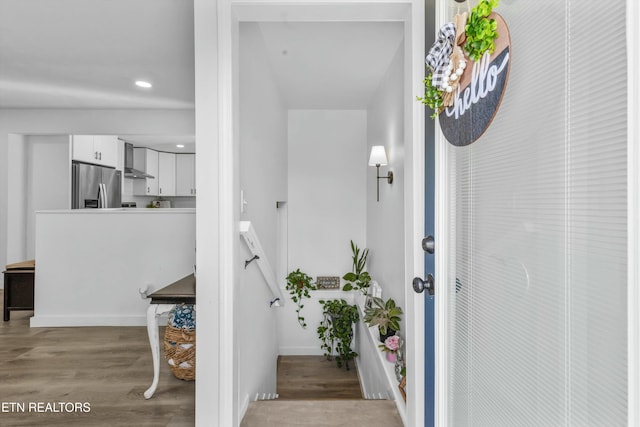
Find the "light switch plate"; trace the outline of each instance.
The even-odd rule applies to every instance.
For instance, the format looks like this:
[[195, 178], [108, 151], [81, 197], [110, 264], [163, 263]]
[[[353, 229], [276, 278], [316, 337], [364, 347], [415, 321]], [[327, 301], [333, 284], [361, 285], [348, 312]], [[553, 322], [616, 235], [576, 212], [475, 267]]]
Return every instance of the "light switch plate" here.
[[241, 190], [240, 193], [240, 202], [241, 206], [240, 207], [240, 211], [241, 213], [245, 213], [248, 202], [246, 200], [244, 196], [244, 190]]

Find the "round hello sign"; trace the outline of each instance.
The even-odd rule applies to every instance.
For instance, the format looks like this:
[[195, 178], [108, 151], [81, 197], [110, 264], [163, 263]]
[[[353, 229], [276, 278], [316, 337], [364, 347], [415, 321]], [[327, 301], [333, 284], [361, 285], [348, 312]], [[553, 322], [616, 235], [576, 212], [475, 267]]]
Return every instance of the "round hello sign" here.
[[454, 146], [465, 146], [474, 142], [483, 135], [493, 120], [498, 110], [505, 92], [510, 69], [511, 42], [508, 28], [504, 20], [499, 14], [491, 13], [488, 18], [496, 20], [498, 36], [495, 40], [496, 48], [492, 55], [487, 52], [477, 61], [469, 61], [462, 74], [454, 95], [452, 105], [443, 108], [439, 114], [440, 127], [446, 139]]

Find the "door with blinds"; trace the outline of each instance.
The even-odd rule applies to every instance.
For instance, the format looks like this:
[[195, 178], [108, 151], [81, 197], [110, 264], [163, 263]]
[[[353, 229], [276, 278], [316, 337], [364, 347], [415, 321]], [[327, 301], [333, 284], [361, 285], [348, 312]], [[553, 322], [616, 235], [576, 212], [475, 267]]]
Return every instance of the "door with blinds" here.
[[[627, 422], [627, 182], [625, 1], [574, 0], [502, 1], [494, 10], [504, 18], [511, 35], [511, 67], [504, 99], [491, 125], [479, 139], [467, 146], [454, 146], [440, 135], [438, 142], [441, 190], [439, 213], [441, 258], [438, 262], [437, 314], [442, 325], [438, 337], [437, 425], [502, 427], [531, 426], [625, 426]], [[457, 2], [440, 1], [442, 19], [452, 20]]]

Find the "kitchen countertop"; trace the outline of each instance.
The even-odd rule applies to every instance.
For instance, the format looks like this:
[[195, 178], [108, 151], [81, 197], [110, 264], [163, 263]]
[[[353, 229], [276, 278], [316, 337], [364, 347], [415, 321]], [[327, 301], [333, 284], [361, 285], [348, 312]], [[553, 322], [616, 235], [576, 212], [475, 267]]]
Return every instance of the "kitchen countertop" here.
[[196, 208], [104, 208], [102, 209], [79, 209], [57, 210], [47, 210], [37, 211], [38, 214], [71, 214], [75, 215], [98, 214], [158, 214], [162, 213], [167, 214], [196, 213]]

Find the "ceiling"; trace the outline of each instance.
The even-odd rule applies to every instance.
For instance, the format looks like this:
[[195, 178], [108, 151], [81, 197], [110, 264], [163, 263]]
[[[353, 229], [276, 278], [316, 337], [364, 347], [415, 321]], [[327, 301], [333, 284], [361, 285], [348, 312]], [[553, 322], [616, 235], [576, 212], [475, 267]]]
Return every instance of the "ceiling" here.
[[[0, 0], [0, 108], [151, 109], [194, 109], [194, 79], [193, 0]], [[365, 108], [368, 100], [379, 84], [402, 40], [402, 23], [278, 22], [259, 23], [274, 77], [288, 108]], [[169, 135], [160, 140], [145, 136], [124, 136], [132, 142], [163, 149], [179, 142], [194, 144], [193, 135]], [[140, 79], [150, 81], [154, 88], [144, 89], [135, 86], [134, 81]]]
[[[133, 144], [136, 147], [146, 147], [155, 149], [160, 151], [180, 153], [180, 152], [189, 153], [195, 153], [195, 135], [118, 135], [120, 139]], [[185, 146], [178, 149], [178, 144]]]
[[[194, 109], [193, 1], [187, 0], [0, 0], [0, 108], [147, 108]], [[139, 79], [147, 80], [155, 86], [151, 89], [136, 88], [134, 81]]]
[[365, 109], [389, 67], [403, 39], [403, 24], [399, 22], [264, 22], [259, 24], [274, 78], [282, 96], [286, 107], [290, 109]]

